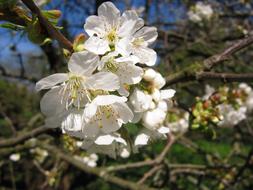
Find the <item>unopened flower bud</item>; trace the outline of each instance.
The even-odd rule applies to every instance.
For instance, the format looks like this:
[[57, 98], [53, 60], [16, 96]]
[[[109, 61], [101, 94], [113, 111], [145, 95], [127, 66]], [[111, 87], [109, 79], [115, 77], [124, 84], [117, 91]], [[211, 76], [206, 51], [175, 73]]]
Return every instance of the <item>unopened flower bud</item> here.
[[143, 79], [150, 82], [154, 80], [156, 76], [157, 72], [154, 70], [150, 68], [148, 69], [144, 72]]
[[157, 73], [153, 82], [154, 86], [155, 87], [159, 89], [160, 89], [165, 85], [166, 81], [165, 80], [160, 73]]
[[155, 88], [153, 91], [152, 96], [153, 100], [157, 102], [160, 100], [161, 95], [159, 90]]

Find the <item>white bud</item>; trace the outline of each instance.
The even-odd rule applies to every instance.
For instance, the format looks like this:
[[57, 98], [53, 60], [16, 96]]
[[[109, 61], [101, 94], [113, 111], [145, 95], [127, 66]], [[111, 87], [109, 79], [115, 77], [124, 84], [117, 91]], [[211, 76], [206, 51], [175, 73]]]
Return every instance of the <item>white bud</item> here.
[[144, 72], [143, 79], [150, 82], [153, 81], [156, 76], [157, 72], [154, 70], [150, 68], [148, 69]]
[[166, 83], [165, 79], [164, 79], [160, 73], [156, 73], [158, 74], [156, 75], [154, 80], [153, 83], [155, 88], [161, 89]]
[[14, 153], [16, 154], [11, 154], [9, 158], [10, 160], [15, 162], [19, 161], [21, 157], [19, 153]]
[[157, 108], [158, 109], [156, 109], [149, 111], [145, 112], [143, 116], [143, 125], [149, 129], [154, 130], [161, 125], [164, 121], [166, 117], [166, 113], [162, 110]]
[[123, 149], [120, 154], [121, 157], [124, 158], [128, 158], [130, 156], [130, 152], [126, 149], [128, 148], [123, 148]]
[[83, 142], [81, 141], [77, 141], [76, 144], [77, 147], [82, 147]]
[[151, 96], [146, 94], [142, 91], [136, 88], [133, 93], [130, 97], [129, 100], [133, 107], [134, 107], [134, 111], [137, 112], [143, 112], [147, 110], [150, 106], [152, 99], [152, 97]]
[[156, 107], [156, 105], [154, 101], [152, 101], [150, 105], [149, 109], [155, 109]]
[[167, 105], [166, 101], [159, 101], [157, 105], [157, 109], [158, 108], [166, 112], [168, 111], [168, 103]]
[[152, 96], [153, 100], [157, 102], [160, 100], [161, 95], [159, 90], [155, 88], [153, 91]]
[[249, 85], [245, 83], [241, 83], [239, 86], [239, 88], [243, 90], [248, 94], [250, 94], [252, 90], [252, 89]]

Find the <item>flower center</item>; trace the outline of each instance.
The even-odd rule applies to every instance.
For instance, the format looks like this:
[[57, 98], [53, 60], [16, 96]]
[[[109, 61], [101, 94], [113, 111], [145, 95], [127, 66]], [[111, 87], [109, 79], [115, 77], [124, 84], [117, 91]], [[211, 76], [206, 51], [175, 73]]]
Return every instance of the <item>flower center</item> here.
[[[112, 106], [108, 105], [104, 105], [106, 106], [99, 106], [97, 109], [97, 111], [95, 115], [91, 120], [90, 122], [95, 122], [97, 123], [99, 128], [102, 128], [103, 126], [103, 122], [106, 122], [103, 120], [111, 120], [109, 119], [116, 120], [118, 117], [119, 119], [119, 114], [114, 110]], [[108, 123], [107, 121], [106, 123]]]
[[117, 64], [114, 59], [115, 58], [110, 58], [105, 64], [105, 68], [109, 71], [113, 73], [117, 72], [118, 68]]
[[79, 109], [83, 100], [87, 100], [91, 101], [90, 98], [90, 93], [86, 88], [84, 85], [84, 83], [86, 79], [84, 76], [75, 75], [71, 73], [69, 73], [69, 79], [62, 90], [61, 89], [60, 93], [62, 96], [61, 102], [65, 102], [66, 104], [66, 109], [72, 105], [76, 105], [78, 108]]
[[117, 33], [115, 28], [112, 28], [108, 33], [106, 37], [109, 42], [111, 43], [109, 44], [114, 44], [118, 38]]

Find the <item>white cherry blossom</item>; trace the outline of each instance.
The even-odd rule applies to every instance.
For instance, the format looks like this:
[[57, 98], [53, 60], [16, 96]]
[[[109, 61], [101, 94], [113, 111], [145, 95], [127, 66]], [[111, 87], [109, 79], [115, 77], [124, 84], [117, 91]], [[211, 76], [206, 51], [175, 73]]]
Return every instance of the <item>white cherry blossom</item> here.
[[156, 131], [147, 129], [146, 128], [142, 130], [141, 131], [136, 137], [134, 141], [134, 146], [135, 144], [136, 148], [146, 145], [147, 145], [152, 141], [154, 141], [160, 139], [166, 139], [166, 134], [164, 133], [160, 133]]
[[145, 127], [151, 130], [155, 130], [161, 127], [162, 126], [164, 121], [166, 117], [166, 112], [165, 112], [162, 110], [158, 108], [152, 110], [150, 110], [144, 113], [142, 118], [143, 124]]
[[67, 109], [72, 105], [79, 108], [83, 106], [90, 101], [93, 95], [92, 93], [97, 90], [112, 91], [119, 89], [119, 82], [118, 78], [115, 74], [107, 72], [100, 72], [92, 74], [97, 67], [99, 59], [98, 56], [88, 52], [79, 52], [77, 53], [73, 53], [69, 61], [68, 65], [69, 73], [57, 73], [49, 76], [40, 80], [36, 85], [37, 90], [47, 89], [51, 89], [44, 95], [41, 101], [41, 110], [45, 115], [49, 117], [55, 115], [60, 114]]
[[83, 162], [85, 164], [90, 167], [95, 167], [97, 166], [98, 156], [97, 154], [93, 153], [92, 154], [85, 156], [79, 156], [75, 155], [74, 157], [78, 160]]
[[137, 88], [135, 88], [133, 92], [129, 98], [129, 100], [131, 104], [133, 107], [134, 112], [143, 112], [147, 111], [150, 107], [152, 100], [152, 99], [151, 95], [147, 94], [146, 94], [142, 91]]
[[128, 37], [132, 31], [132, 28], [136, 25], [136, 20], [128, 19], [122, 19], [120, 12], [113, 3], [109, 2], [105, 2], [99, 6], [98, 11], [98, 16], [93, 15], [88, 17], [84, 26], [85, 31], [87, 32], [90, 37], [85, 43], [85, 47], [87, 50], [95, 53], [101, 55], [111, 50], [111, 48], [115, 48], [115, 50], [121, 49], [120, 45], [121, 41], [125, 41], [124, 39]]
[[128, 96], [129, 94], [128, 90], [127, 89], [130, 85], [139, 83], [141, 81], [143, 73], [143, 69], [142, 68], [135, 65], [129, 58], [125, 57], [115, 58], [118, 54], [115, 52], [113, 52], [103, 57], [102, 56], [101, 63], [98, 68], [100, 69], [98, 70], [104, 71], [111, 72], [118, 76], [120, 83], [120, 87], [118, 90], [119, 94], [124, 96]]
[[85, 109], [84, 112], [84, 122], [83, 124], [84, 126], [82, 130], [83, 134], [87, 137], [95, 137], [101, 134], [108, 134], [117, 131], [122, 125], [123, 124], [130, 122], [133, 118], [133, 114], [132, 112], [125, 102], [127, 101], [127, 98], [114, 95], [100, 95], [95, 98], [91, 103], [87, 104]]
[[129, 153], [129, 150], [128, 145], [126, 141], [126, 140], [121, 137], [118, 133], [111, 133], [113, 134], [101, 135], [94, 139], [84, 139], [82, 147], [83, 149], [87, 150], [88, 153], [98, 153], [105, 154], [113, 158], [116, 158], [118, 154], [119, 155], [125, 157], [127, 157], [126, 148]]
[[245, 106], [241, 106], [239, 109], [235, 109], [232, 105], [228, 104], [222, 104], [217, 107], [222, 115], [222, 119], [218, 124], [219, 126], [226, 127], [232, 127], [236, 125], [243, 120], [246, 119], [246, 115], [247, 109]]
[[195, 6], [191, 8], [191, 10], [187, 13], [190, 20], [194, 22], [199, 22], [203, 20], [203, 19], [207, 19], [207, 20], [211, 18], [214, 13], [213, 9], [212, 9], [211, 5], [203, 3], [204, 2], [197, 2]]

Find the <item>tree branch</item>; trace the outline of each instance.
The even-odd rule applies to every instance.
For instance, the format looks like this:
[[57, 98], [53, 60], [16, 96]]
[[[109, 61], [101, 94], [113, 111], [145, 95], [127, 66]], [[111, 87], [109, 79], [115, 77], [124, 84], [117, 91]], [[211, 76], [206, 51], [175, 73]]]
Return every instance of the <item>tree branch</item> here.
[[187, 73], [181, 72], [177, 74], [175, 74], [166, 78], [166, 86], [174, 84], [180, 82], [186, 82], [193, 81], [198, 80], [196, 81], [207, 80], [214, 80], [223, 82], [227, 83], [228, 82], [252, 82], [253, 80], [253, 73], [238, 74], [230, 73], [224, 73], [206, 72], [202, 72], [204, 71], [198, 72], [192, 72], [191, 70]]
[[42, 127], [39, 127], [31, 131], [27, 132], [20, 132], [20, 134], [15, 137], [3, 140], [0, 140], [0, 148], [8, 147], [18, 145], [16, 144], [20, 144], [29, 139], [35, 137], [39, 135], [47, 132], [53, 129], [49, 128], [48, 128], [44, 126], [40, 126]]
[[23, 3], [30, 9], [33, 14], [37, 15], [40, 23], [43, 28], [48, 32], [49, 36], [56, 40], [60, 43], [62, 47], [67, 49], [71, 52], [73, 51], [73, 47], [72, 43], [53, 26], [43, 15], [40, 10], [33, 1], [34, 0], [22, 0]]
[[105, 169], [106, 172], [118, 171], [133, 168], [137, 168], [145, 166], [156, 165], [160, 165], [164, 159], [166, 155], [175, 141], [176, 140], [174, 136], [170, 134], [168, 137], [168, 142], [164, 149], [163, 150], [156, 158], [152, 160], [148, 160], [132, 163], [126, 164], [115, 166], [111, 166]]
[[197, 80], [219, 80], [223, 82], [252, 82], [253, 80], [253, 73], [238, 74], [230, 73], [223, 73], [205, 72], [200, 72], [202, 73], [197, 73], [196, 76]]
[[152, 188], [145, 185], [141, 185], [133, 182], [128, 181], [118, 177], [111, 175], [110, 175], [101, 168], [92, 168], [87, 166], [80, 161], [76, 159], [64, 152], [50, 145], [46, 145], [44, 144], [40, 145], [45, 149], [52, 153], [52, 155], [55, 155], [63, 160], [67, 161], [67, 162], [76, 167], [84, 171], [84, 172], [92, 174], [102, 178], [103, 179], [108, 182], [114, 183], [115, 184], [119, 186], [127, 189], [138, 190], [155, 190], [155, 188]]
[[149, 171], [145, 173], [141, 179], [136, 183], [141, 184], [142, 184], [149, 178], [153, 175], [164, 166], [162, 165], [155, 165], [154, 167], [149, 170]]
[[167, 77], [166, 78], [166, 86], [167, 86], [180, 82], [185, 82], [197, 80], [204, 80], [208, 79], [217, 80], [222, 80], [228, 82], [232, 82], [236, 81], [240, 82], [244, 81], [247, 82], [252, 80], [252, 73], [247, 74], [243, 74], [217, 73], [205, 72], [212, 69], [212, 67], [221, 62], [227, 60], [235, 53], [246, 47], [250, 46], [253, 42], [253, 35], [235, 42], [220, 53], [212, 56], [206, 59], [202, 62], [198, 62], [193, 64], [186, 68]]
[[235, 53], [239, 51], [244, 48], [248, 47], [249, 46], [253, 43], [253, 36], [249, 36], [249, 37], [239, 40], [235, 42], [220, 53], [210, 57], [205, 60], [204, 61], [204, 69], [206, 70], [210, 70], [212, 67], [221, 62], [227, 60]]

